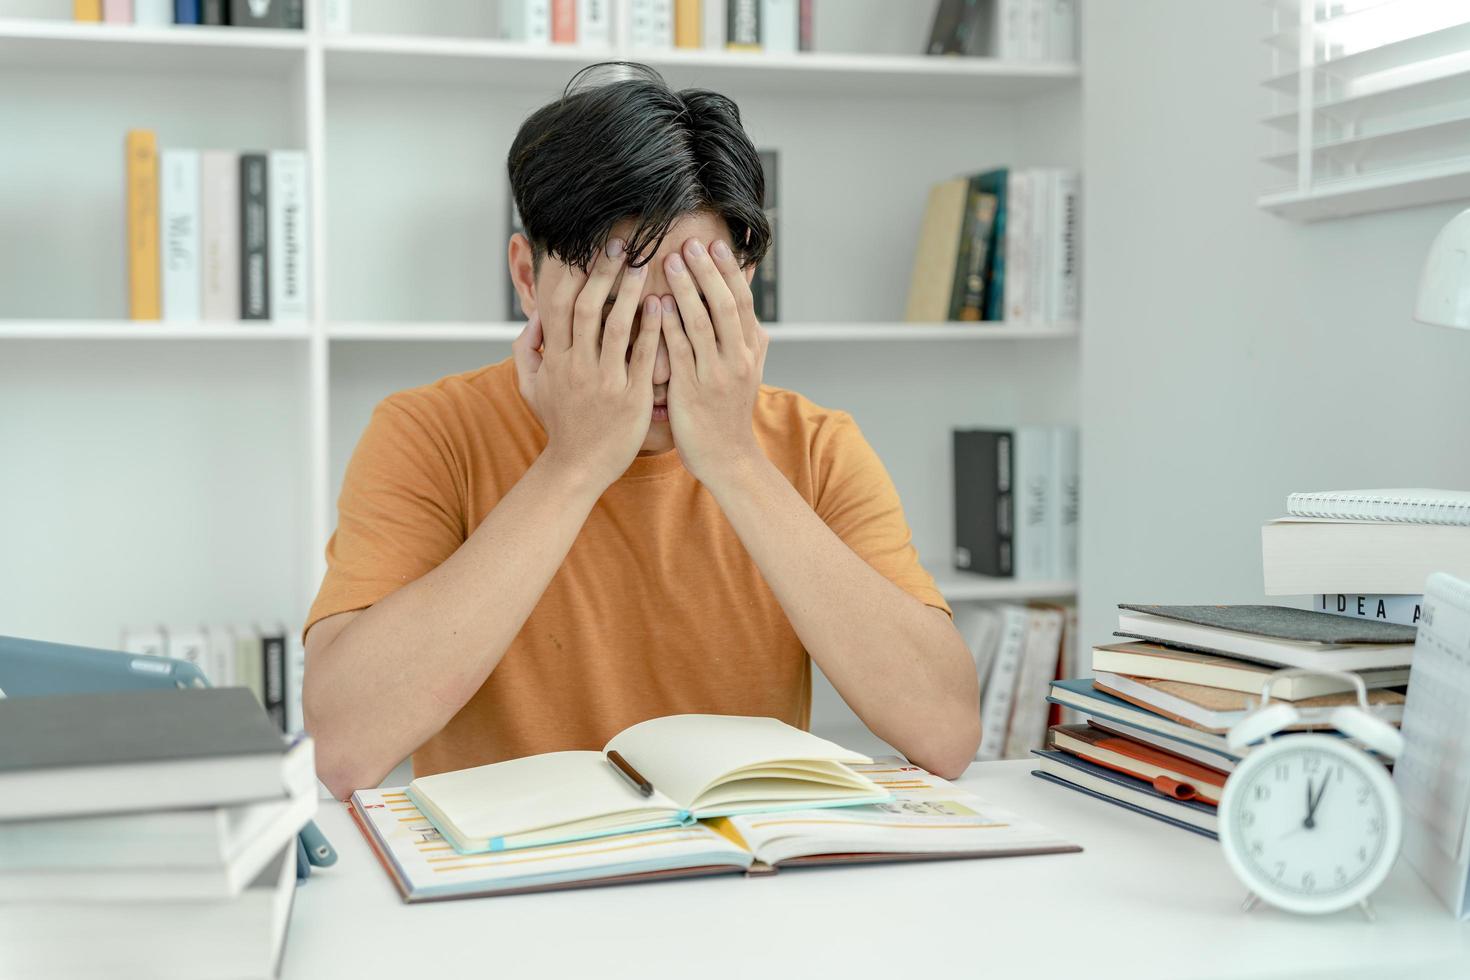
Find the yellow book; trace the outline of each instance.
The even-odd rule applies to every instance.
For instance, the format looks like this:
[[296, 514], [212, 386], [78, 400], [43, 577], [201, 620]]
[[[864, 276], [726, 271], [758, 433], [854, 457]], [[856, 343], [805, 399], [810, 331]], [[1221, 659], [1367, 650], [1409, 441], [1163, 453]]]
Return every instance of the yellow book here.
[[130, 318], [136, 320], [159, 320], [161, 313], [160, 286], [158, 156], [156, 134], [150, 130], [129, 130], [126, 140], [127, 226], [130, 298]]
[[73, 0], [74, 20], [80, 22], [100, 22], [102, 18], [102, 0]]
[[703, 45], [701, 0], [675, 0], [675, 48], [699, 49]]

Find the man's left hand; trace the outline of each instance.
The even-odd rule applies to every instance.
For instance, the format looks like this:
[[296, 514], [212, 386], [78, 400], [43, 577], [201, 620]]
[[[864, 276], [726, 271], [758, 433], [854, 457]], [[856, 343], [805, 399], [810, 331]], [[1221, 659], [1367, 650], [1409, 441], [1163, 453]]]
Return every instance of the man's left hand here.
[[755, 318], [753, 300], [745, 274], [726, 242], [718, 239], [708, 245], [690, 238], [680, 251], [665, 258], [665, 274], [673, 295], [663, 297], [662, 328], [670, 359], [668, 409], [675, 445], [687, 470], [707, 486], [751, 461], [765, 458], [753, 431], [753, 412], [770, 337]]

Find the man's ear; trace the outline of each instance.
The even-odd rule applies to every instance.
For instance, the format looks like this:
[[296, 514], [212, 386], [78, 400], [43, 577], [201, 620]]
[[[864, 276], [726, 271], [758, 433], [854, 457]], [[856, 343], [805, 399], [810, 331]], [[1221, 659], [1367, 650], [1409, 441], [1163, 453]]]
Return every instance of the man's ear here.
[[523, 314], [528, 318], [537, 312], [535, 271], [532, 246], [524, 234], [517, 232], [511, 236], [508, 245], [507, 257], [511, 280], [518, 297]]

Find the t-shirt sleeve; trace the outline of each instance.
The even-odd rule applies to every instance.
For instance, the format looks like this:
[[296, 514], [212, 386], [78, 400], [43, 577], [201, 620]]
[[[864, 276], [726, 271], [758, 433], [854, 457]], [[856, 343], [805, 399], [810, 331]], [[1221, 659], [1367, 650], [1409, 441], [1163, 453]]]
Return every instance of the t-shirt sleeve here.
[[920, 564], [898, 494], [887, 471], [853, 419], [845, 413], [835, 413], [822, 423], [812, 444], [816, 497], [814, 510], [850, 548], [895, 585], [926, 604], [954, 615], [930, 575]]
[[447, 434], [433, 423], [432, 416], [397, 396], [378, 404], [351, 458], [339, 494], [337, 527], [326, 547], [327, 571], [302, 633], [320, 620], [334, 614], [367, 608], [402, 586], [423, 576], [453, 554], [467, 537], [458, 472]]

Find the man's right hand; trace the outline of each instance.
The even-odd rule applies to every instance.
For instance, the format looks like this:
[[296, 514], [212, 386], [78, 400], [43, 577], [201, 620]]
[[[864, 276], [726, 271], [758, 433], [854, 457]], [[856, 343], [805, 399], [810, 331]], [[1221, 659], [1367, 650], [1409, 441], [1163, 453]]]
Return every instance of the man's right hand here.
[[[600, 493], [629, 467], [647, 437], [653, 406], [652, 374], [661, 330], [662, 309], [657, 295], [648, 298], [637, 340], [631, 339], [633, 321], [646, 277], [646, 266], [627, 267], [622, 240], [612, 239], [587, 273], [550, 261], [538, 290], [537, 311], [512, 346], [521, 390], [549, 435], [544, 457], [592, 481]], [[624, 273], [611, 309], [604, 318], [605, 305], [620, 270]]]

